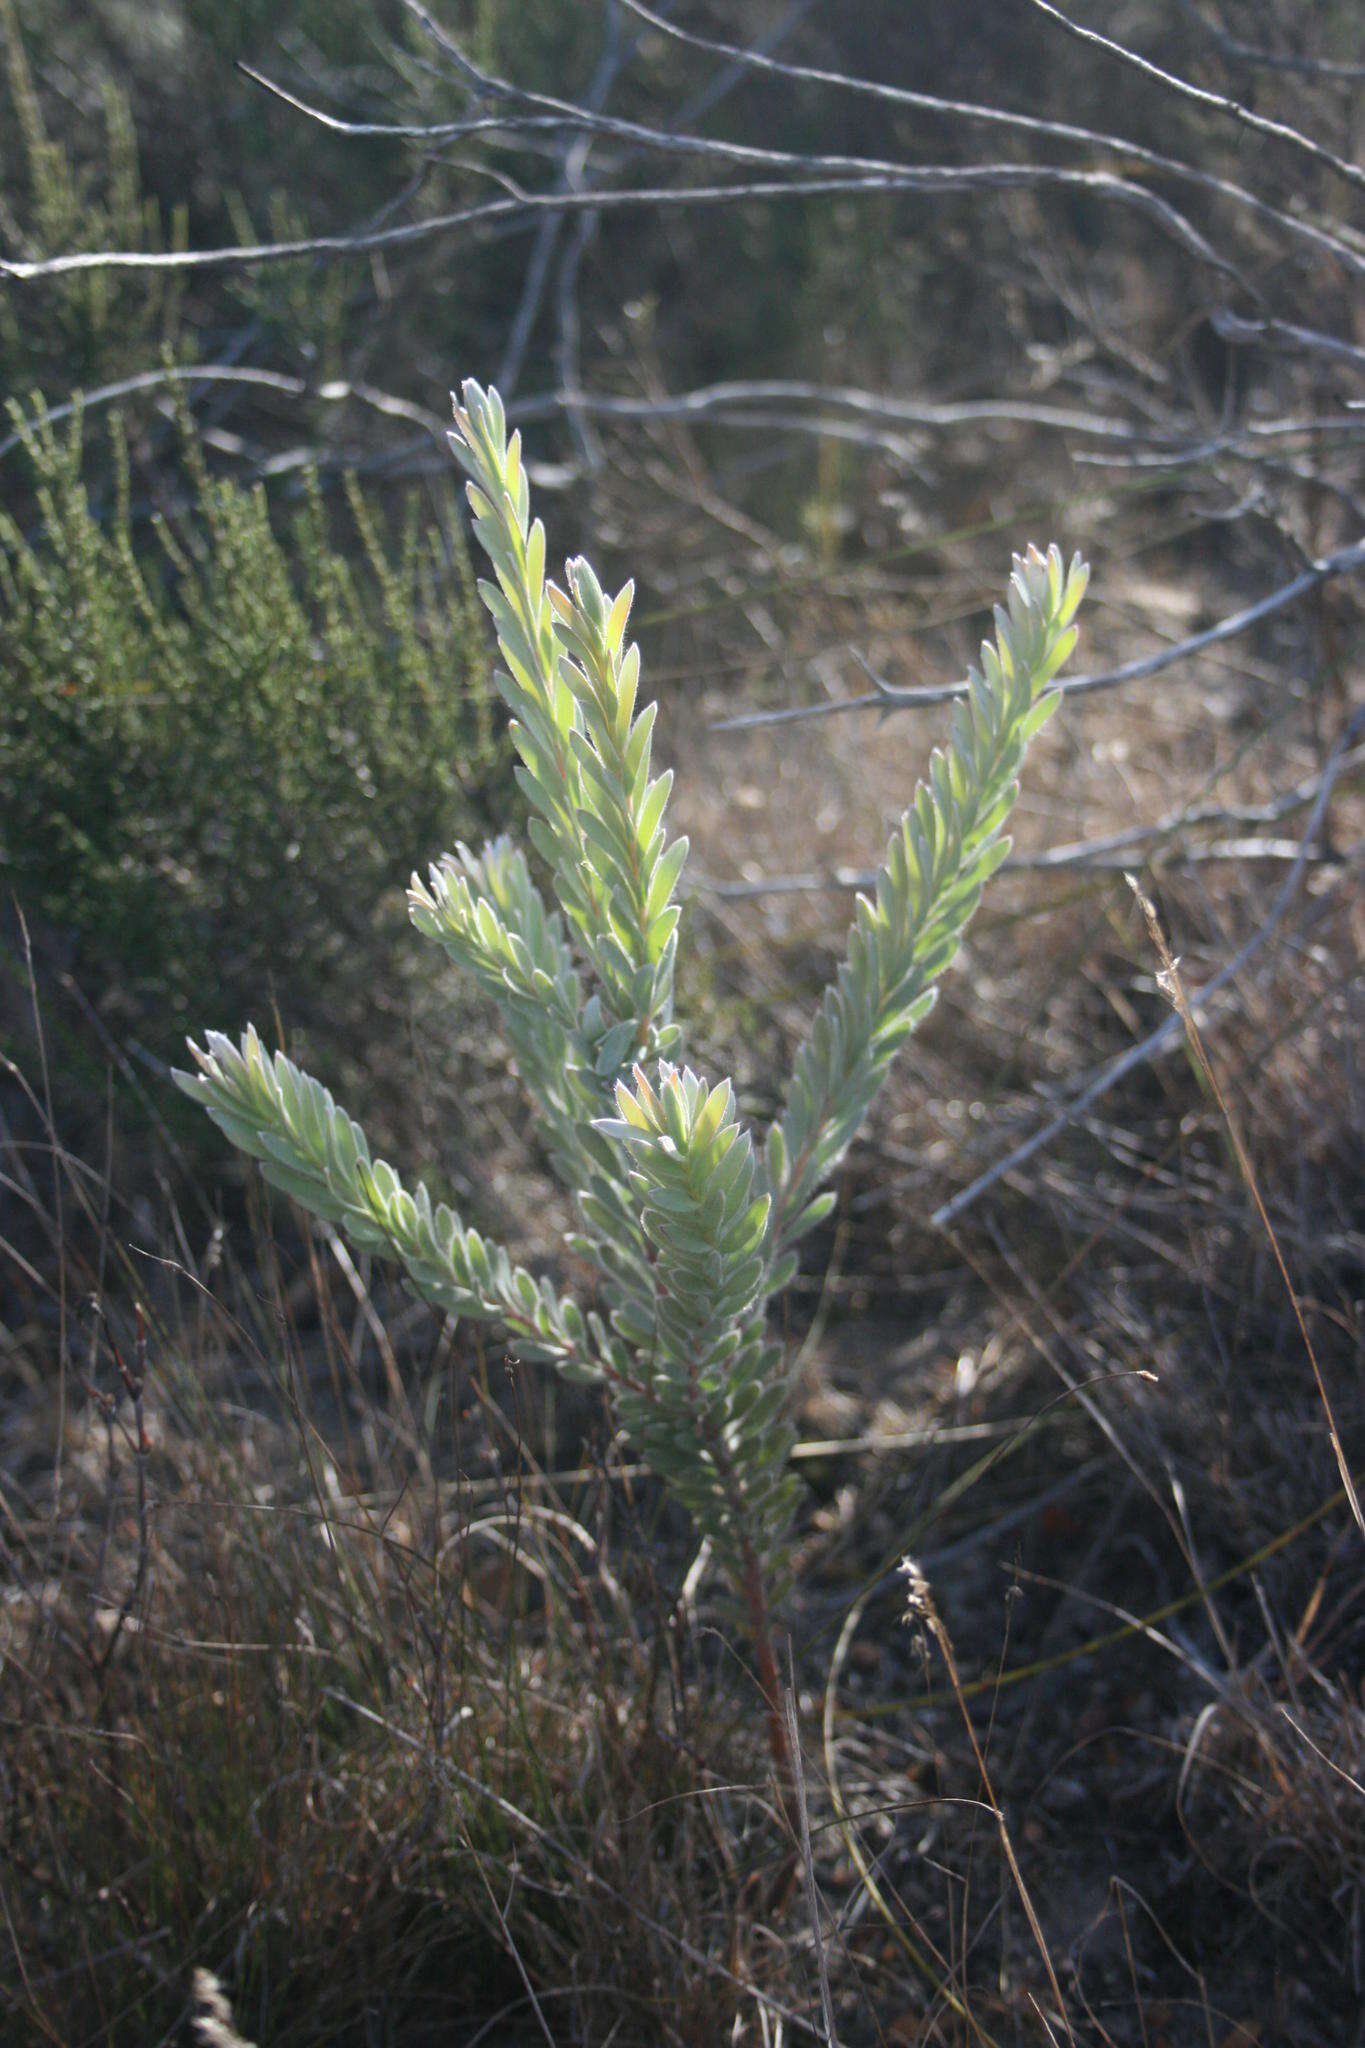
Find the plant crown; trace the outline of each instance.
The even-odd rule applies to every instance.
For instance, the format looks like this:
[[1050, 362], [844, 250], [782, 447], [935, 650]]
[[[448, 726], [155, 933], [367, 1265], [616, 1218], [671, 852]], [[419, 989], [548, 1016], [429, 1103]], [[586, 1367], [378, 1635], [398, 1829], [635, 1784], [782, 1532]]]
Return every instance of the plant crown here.
[[851, 1142], [896, 1051], [929, 1010], [987, 880], [1009, 851], [1005, 830], [1026, 745], [1059, 704], [1054, 679], [1076, 642], [1073, 620], [1089, 574], [1078, 556], [1067, 571], [1056, 548], [1016, 558], [1006, 605], [953, 713], [951, 735], [892, 835], [872, 893], [859, 899], [843, 963], [823, 999], [761, 1153], [740, 1120], [729, 1080], [710, 1085], [684, 1064], [673, 1004], [679, 884], [688, 844], [664, 830], [671, 774], [652, 772], [653, 703], [638, 706], [639, 650], [625, 639], [634, 586], [609, 596], [583, 558], [568, 561], [563, 588], [547, 580], [545, 529], [531, 518], [523, 453], [496, 391], [465, 383], [450, 443], [467, 474], [475, 534], [495, 573], [480, 589], [495, 624], [532, 845], [548, 872], [555, 908], [542, 896], [523, 851], [501, 838], [477, 854], [461, 844], [410, 886], [410, 916], [493, 999], [558, 1172], [575, 1194], [579, 1226], [570, 1243], [598, 1271], [600, 1307], [582, 1310], [418, 1186], [410, 1191], [325, 1088], [248, 1030], [239, 1045], [213, 1032], [181, 1084], [276, 1185], [366, 1249], [395, 1257], [418, 1292], [444, 1311], [503, 1322], [518, 1352], [607, 1389], [619, 1426], [686, 1507], [736, 1582], [749, 1584], [777, 1558], [793, 1502], [788, 1376], [767, 1328], [767, 1307], [796, 1271], [795, 1245], [834, 1205], [826, 1183]]

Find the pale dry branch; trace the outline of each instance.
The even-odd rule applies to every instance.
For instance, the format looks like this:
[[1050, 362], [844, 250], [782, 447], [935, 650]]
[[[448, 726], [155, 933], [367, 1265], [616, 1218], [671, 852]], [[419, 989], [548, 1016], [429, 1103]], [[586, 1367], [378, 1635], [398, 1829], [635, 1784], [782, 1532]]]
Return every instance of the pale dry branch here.
[[1280, 53], [1249, 45], [1231, 36], [1204, 16], [1193, 0], [1179, 0], [1182, 12], [1226, 59], [1244, 67], [1277, 70], [1307, 78], [1319, 78], [1345, 83], [1365, 78], [1365, 64], [1355, 64], [1288, 52]]
[[1165, 69], [1109, 37], [1073, 21], [1049, 0], [1028, 0], [1033, 7], [1084, 46], [1097, 49], [1179, 97], [1210, 111], [1220, 113], [1250, 132], [1292, 148], [1326, 170], [1360, 189], [1365, 189], [1365, 171], [1295, 128], [1257, 113], [1229, 96], [1202, 88]]
[[1324, 354], [1365, 372], [1365, 349], [1340, 338], [1294, 324], [1272, 319], [1255, 320], [1221, 309], [1211, 315], [1212, 325], [1221, 338], [1238, 345], [1265, 344], [1288, 350]]
[[[991, 163], [974, 165], [888, 165], [868, 171], [692, 186], [511, 193], [423, 219], [364, 232], [192, 250], [92, 250], [35, 259], [0, 258], [0, 279], [24, 283], [93, 272], [196, 272], [276, 263], [318, 256], [355, 256], [410, 247], [445, 234], [560, 211], [709, 207], [747, 200], [776, 201], [846, 195], [1062, 190], [1081, 192], [1130, 207], [1150, 220], [1190, 256], [1249, 290], [1237, 271], [1176, 208], [1146, 187], [1112, 173], [1055, 166]], [[780, 152], [750, 152], [751, 159], [801, 166], [803, 159]], [[1342, 251], [1343, 258], [1365, 276], [1365, 257]]]
[[[367, 383], [335, 378], [318, 384], [290, 374], [248, 366], [204, 364], [166, 365], [78, 393], [75, 399], [38, 410], [25, 418], [25, 432], [37, 431], [126, 398], [175, 385], [244, 385], [298, 400], [310, 397], [328, 403], [355, 400], [386, 416], [419, 426], [445, 449], [446, 423], [424, 408]], [[13, 431], [0, 440], [0, 460], [22, 442], [25, 434]]]
[[[996, 1184], [1033, 1158], [1128, 1075], [1160, 1055], [1181, 1038], [1187, 1027], [1174, 1012], [1152, 1033], [1097, 1069], [1047, 1122], [934, 1212], [929, 1221], [940, 1230], [955, 1222]], [[1298, 855], [1275, 898], [1267, 918], [1205, 986], [1190, 997], [1190, 1013], [1203, 1025], [1213, 999], [1235, 980], [1271, 940], [1294, 901], [1311, 858], [1333, 790], [1347, 758], [1365, 730], [1365, 708], [1359, 707], [1337, 742], [1322, 775], [1318, 794], [1301, 840]]]
[[[1300, 842], [1265, 838], [1226, 839], [1201, 846], [1171, 845], [1180, 833], [1196, 829], [1229, 830], [1278, 824], [1314, 802], [1322, 787], [1323, 775], [1318, 773], [1265, 803], [1222, 806], [1192, 804], [1149, 825], [1137, 825], [1116, 833], [1030, 853], [1012, 853], [1003, 865], [1003, 871], [1032, 872], [1078, 869], [1124, 872], [1132, 865], [1132, 855], [1154, 845], [1162, 848], [1165, 864], [1192, 865], [1207, 862], [1298, 861]], [[837, 867], [827, 874], [766, 877], [755, 881], [706, 884], [707, 893], [721, 900], [736, 901], [806, 893], [844, 893], [868, 888], [876, 878], [872, 871]], [[1340, 855], [1324, 849], [1310, 857], [1314, 864], [1340, 865], [1357, 857], [1354, 848]], [[1354, 749], [1340, 762], [1337, 778], [1365, 764], [1365, 749]]]
[[[1266, 618], [1280, 612], [1326, 582], [1365, 568], [1365, 539], [1319, 560], [1273, 593], [1176, 644], [1107, 671], [1064, 678], [1058, 687], [1068, 696], [1087, 696], [1152, 676], [1239, 635]], [[966, 684], [918, 687], [897, 687], [880, 678], [855, 648], [853, 657], [877, 685], [873, 693], [821, 704], [745, 714], [713, 723], [712, 731], [736, 731], [788, 724], [868, 710], [887, 711], [935, 705], [965, 695]]]
[[957, 120], [1099, 149], [1228, 199], [1263, 219], [1340, 257], [1353, 268], [1358, 267], [1358, 250], [1319, 225], [1285, 213], [1234, 182], [1133, 141], [1080, 126], [976, 103], [959, 101], [822, 67], [776, 60], [679, 26], [654, 12], [640, 0], [621, 0], [621, 4], [660, 32], [694, 48], [742, 62], [773, 77], [848, 92], [880, 103], [948, 117]]

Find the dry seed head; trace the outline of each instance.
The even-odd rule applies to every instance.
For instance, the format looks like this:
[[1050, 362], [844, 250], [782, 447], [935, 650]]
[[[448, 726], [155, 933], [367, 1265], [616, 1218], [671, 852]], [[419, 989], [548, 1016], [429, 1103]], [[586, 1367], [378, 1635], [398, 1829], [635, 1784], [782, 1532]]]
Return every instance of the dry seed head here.
[[193, 1997], [197, 2008], [193, 2022], [196, 2038], [208, 2048], [255, 2048], [253, 2044], [237, 2033], [229, 2003], [219, 1981], [211, 1971], [201, 1967], [195, 1969], [192, 1982]]
[[918, 1626], [929, 1621], [933, 1612], [933, 1604], [928, 1580], [919, 1564], [907, 1555], [901, 1561], [898, 1569], [906, 1581], [904, 1623], [908, 1626]]

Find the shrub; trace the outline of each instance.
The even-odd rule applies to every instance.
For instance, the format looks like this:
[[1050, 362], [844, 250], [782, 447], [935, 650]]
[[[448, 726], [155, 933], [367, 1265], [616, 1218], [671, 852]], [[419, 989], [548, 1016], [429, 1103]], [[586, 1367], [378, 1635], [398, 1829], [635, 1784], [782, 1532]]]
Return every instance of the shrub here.
[[400, 544], [386, 543], [356, 485], [348, 485], [351, 560], [334, 545], [316, 476], [288, 528], [276, 533], [263, 489], [210, 478], [186, 421], [182, 428], [193, 502], [186, 515], [156, 520], [154, 550], [135, 550], [126, 449], [116, 427], [114, 507], [102, 520], [83, 481], [80, 415], [62, 432], [15, 415], [35, 485], [40, 528], [32, 540], [0, 515], [0, 861], [23, 908], [78, 936], [81, 968], [109, 995], [120, 995], [142, 1041], [167, 1051], [206, 987], [241, 1016], [267, 985], [336, 1037], [354, 1003], [390, 970], [392, 950], [375, 908], [396, 894], [419, 848], [476, 825], [498, 760], [488, 692], [473, 661], [479, 629], [461, 543], [423, 532], [411, 500]]
[[276, 1184], [364, 1248], [394, 1255], [422, 1296], [448, 1312], [503, 1322], [520, 1352], [605, 1389], [620, 1427], [689, 1511], [744, 1600], [780, 1773], [788, 1767], [768, 1621], [769, 1588], [792, 1505], [786, 1373], [767, 1332], [767, 1305], [796, 1272], [795, 1244], [833, 1205], [825, 1183], [853, 1138], [897, 1049], [929, 1010], [986, 880], [1009, 849], [1004, 831], [1025, 746], [1060, 701], [1051, 683], [1071, 650], [1087, 572], [1078, 558], [1067, 573], [1056, 550], [1017, 559], [1006, 609], [954, 715], [952, 736], [893, 834], [872, 895], [860, 900], [843, 965], [823, 1000], [761, 1154], [740, 1121], [732, 1089], [682, 1067], [672, 996], [685, 839], [668, 842], [663, 823], [672, 774], [651, 774], [652, 703], [637, 711], [640, 653], [625, 641], [633, 587], [608, 597], [584, 559], [569, 561], [563, 590], [546, 581], [545, 529], [530, 519], [527, 477], [497, 394], [466, 383], [451, 444], [468, 474], [475, 533], [497, 576], [481, 586], [506, 667], [496, 680], [510, 711], [533, 848], [549, 872], [557, 909], [545, 902], [524, 854], [504, 838], [477, 855], [463, 845], [411, 884], [411, 918], [492, 996], [559, 1173], [576, 1195], [581, 1227], [571, 1244], [599, 1273], [605, 1314], [562, 1297], [419, 1187], [411, 1194], [328, 1092], [248, 1029], [239, 1047], [214, 1032], [181, 1085]]
[[[155, 250], [166, 246], [160, 207], [143, 190], [128, 97], [108, 84], [102, 94], [106, 154], [101, 177], [75, 164], [65, 146], [50, 134], [33, 80], [13, 1], [0, 0], [0, 67], [14, 121], [4, 123], [15, 152], [0, 152], [0, 230], [11, 254], [36, 259], [76, 249]], [[151, 272], [125, 279], [94, 271], [61, 280], [46, 294], [40, 314], [9, 295], [0, 295], [0, 380], [13, 392], [60, 376], [69, 386], [90, 387], [139, 363], [149, 347], [169, 340], [179, 329], [180, 295], [174, 276]], [[171, 220], [169, 246], [183, 247], [189, 233], [186, 211], [179, 206]]]

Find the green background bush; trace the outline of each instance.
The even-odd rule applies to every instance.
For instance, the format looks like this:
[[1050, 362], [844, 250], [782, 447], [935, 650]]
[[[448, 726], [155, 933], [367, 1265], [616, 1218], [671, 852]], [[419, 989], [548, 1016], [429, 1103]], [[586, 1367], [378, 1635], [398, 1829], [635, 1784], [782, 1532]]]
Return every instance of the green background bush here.
[[77, 965], [146, 1045], [165, 1054], [208, 1008], [236, 1010], [271, 989], [325, 1039], [387, 965], [387, 929], [402, 931], [400, 888], [419, 855], [477, 828], [499, 763], [458, 525], [411, 496], [398, 537], [385, 537], [357, 485], [346, 485], [345, 533], [335, 537], [315, 474], [277, 530], [263, 489], [211, 478], [187, 421], [180, 434], [190, 505], [134, 530], [125, 445], [114, 427], [115, 502], [101, 518], [82, 474], [82, 421], [32, 427], [16, 412], [40, 522], [35, 538], [0, 517], [0, 844], [7, 882], [28, 914], [77, 938]]

